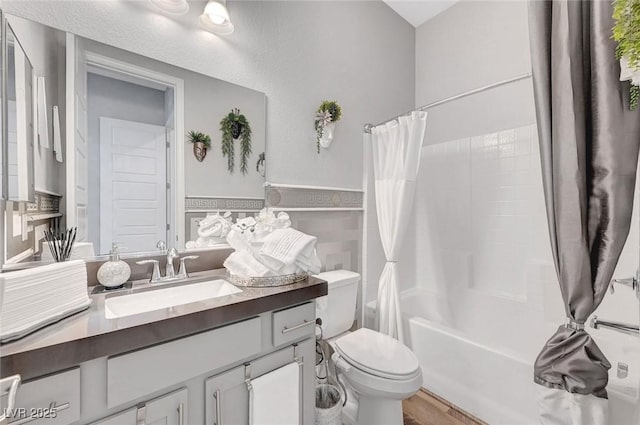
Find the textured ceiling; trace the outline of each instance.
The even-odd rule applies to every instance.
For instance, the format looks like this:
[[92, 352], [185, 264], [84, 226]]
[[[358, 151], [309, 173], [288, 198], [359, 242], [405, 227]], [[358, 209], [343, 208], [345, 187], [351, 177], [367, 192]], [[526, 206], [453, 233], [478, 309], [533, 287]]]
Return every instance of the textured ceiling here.
[[453, 5], [460, 0], [382, 0], [407, 21], [415, 27], [419, 26], [430, 19]]

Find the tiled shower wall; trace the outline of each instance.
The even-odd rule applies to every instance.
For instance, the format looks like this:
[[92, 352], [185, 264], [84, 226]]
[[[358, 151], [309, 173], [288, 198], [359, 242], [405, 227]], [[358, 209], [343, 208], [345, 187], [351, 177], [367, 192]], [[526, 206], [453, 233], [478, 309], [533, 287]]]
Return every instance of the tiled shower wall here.
[[531, 262], [550, 259], [539, 160], [538, 144], [535, 124], [423, 147], [416, 202], [417, 233], [430, 236], [427, 238], [417, 238], [418, 257], [431, 260], [417, 263], [419, 276], [429, 276], [425, 281], [459, 282], [468, 287], [498, 295], [521, 298], [526, 294], [526, 274], [522, 272]]

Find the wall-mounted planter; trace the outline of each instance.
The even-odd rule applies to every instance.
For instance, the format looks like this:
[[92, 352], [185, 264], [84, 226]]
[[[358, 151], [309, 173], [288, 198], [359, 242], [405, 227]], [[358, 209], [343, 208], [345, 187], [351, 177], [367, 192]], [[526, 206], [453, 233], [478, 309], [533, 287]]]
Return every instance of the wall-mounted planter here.
[[187, 142], [193, 144], [193, 152], [195, 157], [197, 161], [202, 162], [206, 156], [208, 150], [211, 146], [211, 139], [209, 135], [199, 132], [190, 130], [187, 135]]
[[197, 161], [202, 162], [206, 156], [207, 154], [207, 148], [204, 143], [200, 142], [195, 142], [197, 143], [193, 143], [193, 151], [194, 155], [197, 160]]

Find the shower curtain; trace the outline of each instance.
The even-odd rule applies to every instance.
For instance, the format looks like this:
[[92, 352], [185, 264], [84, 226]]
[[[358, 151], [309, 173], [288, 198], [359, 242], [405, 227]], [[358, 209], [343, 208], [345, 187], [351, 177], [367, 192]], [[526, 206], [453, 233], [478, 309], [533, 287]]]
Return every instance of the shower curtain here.
[[386, 259], [386, 263], [379, 280], [375, 323], [378, 330], [403, 342], [401, 314], [399, 303], [397, 263], [400, 249], [413, 203], [416, 179], [419, 167], [421, 150], [426, 126], [427, 112], [415, 111], [409, 116], [372, 128], [371, 132], [375, 182], [376, 208], [380, 235]]
[[629, 84], [619, 82], [619, 65], [615, 55], [616, 44], [611, 38], [612, 20], [612, 6], [609, 1], [531, 0], [529, 4], [530, 32], [534, 88], [543, 175], [543, 181], [551, 245], [566, 313], [567, 320], [546, 343], [535, 362], [533, 379], [540, 385], [538, 402], [542, 424], [607, 424], [607, 386], [610, 363], [584, 328], [585, 321], [596, 309], [604, 297], [629, 230], [640, 141], [640, 113], [629, 111]]

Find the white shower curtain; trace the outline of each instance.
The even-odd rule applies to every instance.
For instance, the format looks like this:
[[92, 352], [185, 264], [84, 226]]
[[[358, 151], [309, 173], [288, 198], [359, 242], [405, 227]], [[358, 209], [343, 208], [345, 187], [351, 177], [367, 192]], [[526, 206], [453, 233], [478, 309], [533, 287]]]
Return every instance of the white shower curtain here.
[[387, 262], [380, 277], [377, 298], [376, 329], [403, 342], [403, 336], [399, 298], [397, 264], [399, 252], [413, 204], [415, 189], [415, 183], [420, 161], [420, 156], [426, 125], [427, 112], [415, 111], [409, 116], [372, 128], [372, 143], [375, 183], [376, 206], [380, 235]]

